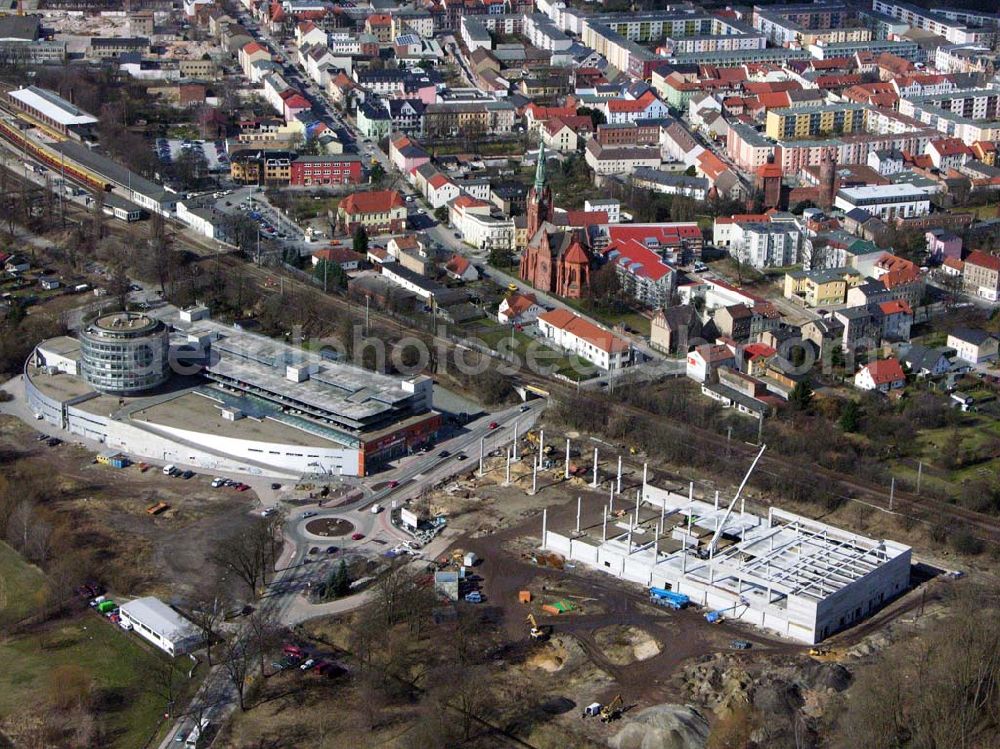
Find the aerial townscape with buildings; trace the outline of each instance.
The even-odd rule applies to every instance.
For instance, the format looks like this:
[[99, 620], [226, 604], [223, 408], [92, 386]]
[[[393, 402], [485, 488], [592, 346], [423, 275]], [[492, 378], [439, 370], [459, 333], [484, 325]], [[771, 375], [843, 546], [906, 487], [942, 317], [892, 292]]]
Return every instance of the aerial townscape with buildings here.
[[33, 749], [493, 749], [989, 749], [1000, 746], [1000, 123], [1000, 13], [994, 3], [874, 0], [744, 4], [641, 0], [0, 0], [0, 662], [0, 746]]

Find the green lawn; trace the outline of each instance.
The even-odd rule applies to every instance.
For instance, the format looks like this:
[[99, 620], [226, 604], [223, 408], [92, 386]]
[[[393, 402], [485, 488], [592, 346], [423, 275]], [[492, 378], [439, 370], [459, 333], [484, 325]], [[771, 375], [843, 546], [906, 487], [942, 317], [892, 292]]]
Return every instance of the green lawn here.
[[335, 216], [341, 198], [333, 197], [325, 197], [317, 200], [313, 197], [299, 197], [294, 200], [289, 207], [289, 215], [294, 221], [301, 222], [327, 216], [330, 210]]
[[[133, 634], [124, 631], [90, 610], [44, 626], [29, 633], [0, 640], [0, 719], [15, 712], [45, 709], [49, 685], [48, 675], [53, 669], [66, 665], [78, 665], [94, 677], [96, 703], [102, 707], [98, 717], [109, 739], [105, 746], [117, 749], [134, 749], [143, 746], [157, 728], [165, 706], [165, 699], [153, 692], [155, 666], [166, 662], [167, 658]], [[45, 584], [45, 577], [39, 569], [27, 563], [8, 544], [0, 543], [0, 614], [16, 621], [28, 614], [33, 607], [37, 593]], [[180, 675], [176, 682], [190, 690], [196, 687], [200, 677], [189, 683]], [[189, 662], [184, 658], [176, 663], [182, 669], [188, 668]]]
[[582, 300], [566, 298], [562, 300], [566, 305], [599, 322], [610, 328], [620, 324], [626, 326], [648, 338], [651, 331], [651, 323], [649, 319], [641, 314], [632, 310], [621, 312], [610, 311], [586, 306]]
[[986, 205], [962, 207], [955, 210], [966, 213], [975, 213], [977, 220], [982, 220], [996, 218], [998, 215], [998, 208], [996, 203]]
[[[924, 485], [937, 487], [950, 494], [954, 494], [964, 481], [987, 478], [995, 481], [1000, 479], [1000, 458], [989, 459], [951, 470], [946, 469], [941, 460], [941, 451], [945, 445], [956, 441], [962, 451], [976, 452], [1000, 437], [1000, 422], [988, 416], [970, 413], [965, 415], [963, 421], [957, 428], [951, 427], [919, 431], [917, 441], [921, 448], [921, 456], [927, 468], [935, 472], [944, 472], [937, 475], [925, 470], [922, 478]], [[894, 462], [892, 469], [894, 475], [915, 484], [917, 473], [915, 467]]]
[[27, 616], [34, 607], [43, 600], [45, 581], [43, 573], [36, 567], [25, 562], [21, 556], [7, 544], [0, 540], [0, 621], [16, 622]]
[[[106, 746], [121, 749], [135, 749], [142, 746], [157, 729], [165, 707], [165, 699], [155, 692], [154, 667], [168, 657], [155, 651], [134, 634], [125, 632], [92, 612], [87, 611], [71, 619], [52, 625], [45, 633], [15, 637], [0, 643], [0, 661], [5, 665], [0, 674], [0, 716], [19, 710], [42, 709], [48, 685], [47, 674], [54, 668], [65, 665], [79, 665], [94, 677], [98, 703], [106, 708], [98, 715], [109, 739]], [[191, 691], [200, 679], [196, 677], [195, 681], [183, 683]], [[184, 659], [177, 662], [184, 669], [190, 664]]]
[[[596, 371], [589, 363], [566, 355], [559, 351], [543, 344], [538, 339], [519, 331], [514, 330], [512, 339], [510, 328], [482, 321], [478, 322], [465, 330], [470, 337], [477, 338], [487, 345], [496, 350], [503, 340], [507, 342], [503, 344], [503, 352], [512, 351], [526, 364], [528, 351], [533, 352], [534, 360], [540, 368], [553, 368], [561, 374], [574, 380], [590, 379]], [[513, 340], [513, 346], [509, 343]]]

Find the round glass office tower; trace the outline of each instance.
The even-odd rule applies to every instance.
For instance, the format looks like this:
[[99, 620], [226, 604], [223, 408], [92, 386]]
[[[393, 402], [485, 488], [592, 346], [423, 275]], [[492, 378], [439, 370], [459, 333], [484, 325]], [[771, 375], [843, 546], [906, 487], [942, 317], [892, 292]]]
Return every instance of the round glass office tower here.
[[139, 313], [118, 312], [97, 317], [80, 335], [81, 351], [81, 372], [85, 380], [98, 391], [121, 395], [133, 395], [159, 386], [169, 378], [168, 354], [169, 336], [163, 323]]

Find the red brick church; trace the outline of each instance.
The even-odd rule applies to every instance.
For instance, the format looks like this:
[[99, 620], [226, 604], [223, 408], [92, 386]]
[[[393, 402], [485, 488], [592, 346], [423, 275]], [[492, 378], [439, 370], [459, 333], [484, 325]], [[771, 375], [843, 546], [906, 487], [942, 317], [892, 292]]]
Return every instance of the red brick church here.
[[540, 146], [534, 186], [528, 192], [526, 213], [528, 245], [521, 256], [519, 277], [540, 290], [560, 296], [571, 298], [581, 298], [590, 287], [590, 257], [580, 242], [576, 230], [563, 231], [551, 224], [553, 210], [551, 189], [545, 184], [545, 161], [544, 146]]

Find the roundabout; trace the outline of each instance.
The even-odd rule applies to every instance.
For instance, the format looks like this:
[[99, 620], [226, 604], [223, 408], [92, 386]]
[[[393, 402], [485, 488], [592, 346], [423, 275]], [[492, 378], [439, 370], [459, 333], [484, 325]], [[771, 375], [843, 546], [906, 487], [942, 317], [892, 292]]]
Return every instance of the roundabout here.
[[333, 538], [347, 536], [355, 531], [355, 524], [343, 518], [333, 517], [327, 518], [317, 518], [309, 521], [305, 526], [305, 531], [314, 536], [326, 538]]

